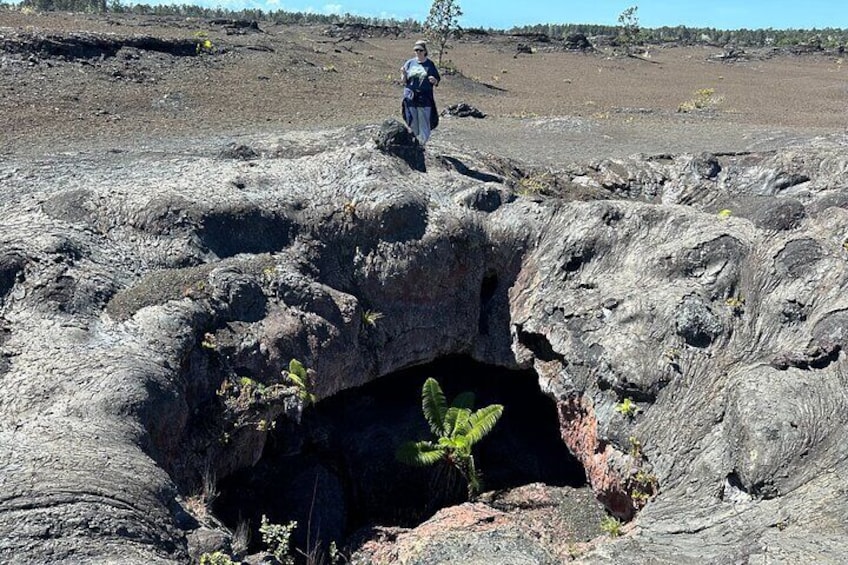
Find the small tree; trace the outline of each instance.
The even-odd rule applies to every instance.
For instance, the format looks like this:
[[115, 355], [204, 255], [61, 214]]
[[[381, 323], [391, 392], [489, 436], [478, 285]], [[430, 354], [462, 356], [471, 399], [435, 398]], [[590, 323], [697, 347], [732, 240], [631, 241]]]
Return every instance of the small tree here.
[[476, 468], [471, 450], [473, 446], [489, 433], [502, 415], [503, 406], [498, 404], [492, 405], [473, 411], [474, 394], [469, 392], [459, 394], [448, 408], [443, 391], [435, 379], [429, 377], [422, 387], [422, 406], [423, 412], [432, 432], [436, 437], [436, 441], [410, 441], [401, 445], [397, 452], [397, 459], [404, 463], [417, 466], [427, 466], [440, 462], [445, 462], [457, 469], [467, 482], [469, 499], [473, 497], [481, 491], [480, 475]]
[[442, 58], [447, 49], [447, 41], [461, 30], [458, 22], [459, 18], [463, 13], [457, 0], [434, 0], [424, 26], [427, 35], [436, 46], [438, 50], [438, 56], [437, 65], [441, 66], [442, 62]]
[[619, 37], [619, 41], [626, 46], [628, 53], [632, 46], [638, 42], [638, 38], [640, 31], [640, 27], [637, 14], [638, 6], [631, 6], [625, 10], [619, 15], [618, 19], [621, 29]]

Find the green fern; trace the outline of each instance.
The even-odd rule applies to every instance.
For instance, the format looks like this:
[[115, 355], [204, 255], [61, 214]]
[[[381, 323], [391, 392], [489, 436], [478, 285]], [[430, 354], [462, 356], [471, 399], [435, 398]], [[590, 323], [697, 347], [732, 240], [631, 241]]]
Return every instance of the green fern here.
[[440, 436], [443, 435], [445, 419], [447, 411], [447, 403], [443, 392], [436, 379], [428, 378], [425, 382], [422, 388], [422, 406], [425, 419], [427, 420], [434, 435]]
[[469, 392], [459, 394], [449, 406], [438, 382], [432, 378], [428, 378], [422, 388], [422, 410], [436, 441], [406, 442], [400, 446], [396, 455], [399, 461], [413, 466], [428, 466], [443, 461], [454, 466], [467, 481], [469, 497], [473, 498], [481, 490], [480, 475], [476, 468], [471, 448], [491, 431], [503, 413], [503, 406], [499, 404], [491, 405], [472, 412], [475, 396]]
[[503, 409], [503, 405], [492, 405], [481, 409], [469, 415], [468, 426], [468, 430], [465, 434], [471, 444], [477, 443], [491, 431], [501, 416]]
[[428, 441], [421, 441], [417, 442], [407, 442], [401, 445], [397, 452], [397, 458], [402, 462], [414, 466], [428, 466], [436, 463], [445, 457], [444, 450]]
[[365, 325], [373, 328], [377, 327], [377, 322], [385, 316], [380, 312], [369, 310], [362, 312], [362, 320]]
[[305, 407], [316, 402], [316, 397], [311, 391], [311, 384], [309, 378], [307, 369], [297, 359], [291, 359], [288, 370], [286, 373], [286, 377], [297, 390], [298, 396], [304, 404]]

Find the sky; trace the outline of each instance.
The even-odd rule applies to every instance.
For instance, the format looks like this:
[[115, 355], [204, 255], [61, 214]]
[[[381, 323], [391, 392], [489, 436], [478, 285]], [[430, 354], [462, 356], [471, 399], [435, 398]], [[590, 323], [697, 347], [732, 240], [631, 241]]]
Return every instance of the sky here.
[[[457, 0], [465, 15], [460, 20], [460, 26], [505, 29], [515, 26], [542, 23], [582, 23], [617, 25], [618, 15], [631, 6], [638, 6], [636, 14], [641, 26], [651, 28], [666, 26], [708, 27], [721, 29], [758, 28], [848, 28], [848, 11], [843, 4], [846, 0], [493, 0]], [[331, 14], [349, 13], [364, 16], [403, 19], [412, 18], [422, 22], [426, 17], [432, 0], [135, 0], [150, 4], [165, 3], [189, 3], [233, 9], [250, 8]]]

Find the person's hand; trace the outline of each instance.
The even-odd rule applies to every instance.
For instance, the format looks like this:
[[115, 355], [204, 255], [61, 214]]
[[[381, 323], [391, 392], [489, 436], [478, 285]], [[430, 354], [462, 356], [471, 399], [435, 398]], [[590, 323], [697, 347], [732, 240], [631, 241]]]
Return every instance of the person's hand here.
[[438, 81], [435, 77], [431, 76], [429, 76], [428, 79], [431, 84], [435, 85], [439, 82]]

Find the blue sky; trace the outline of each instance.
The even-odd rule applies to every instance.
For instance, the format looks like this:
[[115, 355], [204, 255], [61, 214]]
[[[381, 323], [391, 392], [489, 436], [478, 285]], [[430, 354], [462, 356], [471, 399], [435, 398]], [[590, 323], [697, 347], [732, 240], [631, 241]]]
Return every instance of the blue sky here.
[[[843, 0], [553, 0], [458, 0], [464, 12], [461, 24], [467, 27], [509, 28], [516, 25], [539, 23], [590, 23], [616, 25], [619, 14], [630, 6], [638, 6], [637, 16], [642, 27], [653, 27], [683, 25], [691, 27], [712, 27], [721, 29], [756, 28], [820, 28], [829, 27], [848, 28], [848, 11]], [[348, 13], [366, 16], [423, 20], [429, 11], [431, 0], [193, 0], [134, 0], [146, 3], [195, 3], [206, 6], [219, 6], [232, 9], [255, 7], [269, 10], [308, 11], [319, 13]]]

